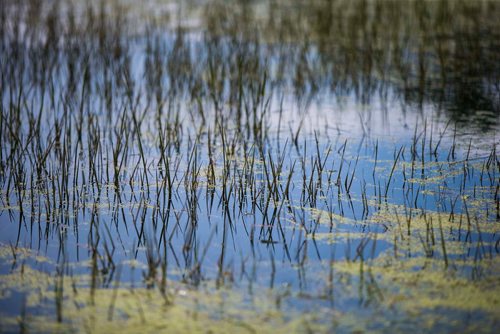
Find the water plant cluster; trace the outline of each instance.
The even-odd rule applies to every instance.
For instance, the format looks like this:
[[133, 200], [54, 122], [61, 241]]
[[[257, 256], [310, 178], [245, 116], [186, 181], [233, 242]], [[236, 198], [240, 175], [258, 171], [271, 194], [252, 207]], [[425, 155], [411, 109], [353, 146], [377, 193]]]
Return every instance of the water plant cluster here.
[[192, 3], [159, 1], [146, 7], [122, 1], [1, 1], [0, 18], [0, 332], [109, 332], [113, 331], [226, 332], [436, 331], [492, 332], [500, 319], [500, 246], [499, 73], [498, 3], [487, 1], [316, 1], [222, 2]]

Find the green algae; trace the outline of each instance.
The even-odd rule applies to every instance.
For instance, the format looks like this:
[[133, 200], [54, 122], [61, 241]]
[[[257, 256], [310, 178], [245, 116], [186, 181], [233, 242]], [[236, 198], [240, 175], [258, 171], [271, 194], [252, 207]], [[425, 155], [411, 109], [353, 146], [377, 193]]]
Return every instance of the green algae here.
[[[217, 288], [209, 280], [196, 288], [169, 280], [165, 289], [134, 287], [124, 281], [109, 288], [91, 286], [92, 277], [85, 275], [59, 275], [34, 269], [25, 264], [0, 277], [0, 301], [12, 298], [14, 292], [25, 294], [25, 316], [1, 314], [0, 327], [9, 331], [22, 325], [27, 330], [45, 333], [81, 332], [110, 333], [118, 332], [227, 333], [295, 333], [340, 331], [353, 332], [361, 331], [382, 332], [390, 328], [404, 331], [405, 323], [410, 324], [419, 319], [420, 329], [427, 330], [438, 328], [444, 316], [452, 327], [464, 332], [484, 332], [486, 327], [462, 321], [460, 317], [472, 313], [480, 315], [483, 324], [493, 324], [500, 316], [500, 259], [496, 257], [476, 261], [472, 259], [452, 259], [447, 267], [440, 258], [393, 256], [389, 250], [377, 257], [366, 261], [339, 261], [324, 263], [324, 267], [333, 269], [333, 276], [324, 276], [324, 286], [312, 295], [269, 289], [257, 286], [251, 295], [236, 288], [227, 287]], [[320, 306], [304, 311], [289, 306], [295, 298], [307, 300], [331, 300], [342, 307]], [[62, 282], [60, 299], [61, 321], [56, 318], [57, 282]], [[8, 246], [1, 246], [2, 262], [8, 263], [14, 259]], [[37, 255], [27, 249], [18, 248], [17, 253], [27, 259]], [[482, 276], [474, 279], [469, 278], [471, 268], [481, 269]], [[121, 264], [142, 267], [141, 263], [130, 262]], [[350, 306], [353, 302], [366, 304], [365, 307]], [[332, 235], [317, 234], [319, 241]], [[327, 273], [317, 268], [320, 277]], [[338, 238], [348, 237], [338, 232]], [[359, 236], [353, 233], [352, 238]]]
[[[420, 257], [396, 259], [387, 254], [364, 264], [364, 270], [374, 277], [384, 297], [382, 302], [386, 307], [395, 308], [409, 312], [423, 312], [440, 308], [464, 311], [481, 311], [497, 319], [500, 315], [500, 274], [499, 270], [500, 260], [496, 257], [482, 261], [480, 265], [486, 272], [485, 276], [480, 279], [473, 281], [467, 278], [465, 273], [467, 268], [473, 266], [475, 262], [458, 260], [445, 269], [441, 260]], [[360, 263], [342, 262], [333, 264], [335, 270], [339, 273], [354, 275], [359, 275], [360, 269]]]
[[440, 223], [443, 229], [457, 228], [465, 229], [470, 228], [479, 232], [496, 233], [500, 228], [500, 222], [489, 216], [482, 208], [487, 202], [480, 199], [473, 201], [465, 200], [471, 208], [469, 214], [465, 213], [437, 212], [431, 210], [417, 209], [411, 209], [402, 205], [386, 203], [380, 206], [376, 212], [366, 221], [369, 223], [383, 223], [394, 228], [397, 226], [411, 231], [412, 232], [417, 232], [431, 228], [435, 229], [438, 228]]
[[[94, 290], [86, 285], [87, 278], [71, 277], [64, 277], [62, 300], [62, 321], [58, 321], [49, 310], [53, 309], [53, 301], [56, 297], [53, 284], [56, 278], [47, 273], [25, 267], [0, 277], [0, 290], [22, 292], [27, 295], [25, 307], [48, 311], [41, 314], [29, 314], [22, 321], [26, 329], [44, 333], [83, 332], [90, 331], [94, 333], [112, 333], [116, 332], [129, 333], [143, 332], [150, 333], [161, 331], [176, 333], [240, 333], [273, 332], [281, 333], [292, 332], [304, 332], [305, 326], [315, 331], [325, 331], [323, 326], [312, 321], [313, 315], [301, 316], [297, 313], [291, 321], [290, 314], [285, 314], [274, 306], [274, 301], [263, 294], [254, 295], [251, 303], [244, 301], [242, 294], [227, 289], [215, 290], [209, 286], [196, 290], [171, 281], [165, 294], [158, 289], [133, 288], [125, 286], [112, 289], [99, 288]], [[20, 320], [18, 316], [2, 315], [0, 322], [2, 328], [16, 328]], [[2, 294], [2, 298], [7, 298], [11, 295]]]
[[30, 259], [34, 260], [40, 263], [44, 262], [51, 263], [52, 261], [48, 258], [44, 256], [39, 255], [33, 250], [28, 248], [22, 247], [18, 247], [11, 245], [6, 245], [0, 242], [0, 261], [5, 261], [11, 259], [15, 261]]

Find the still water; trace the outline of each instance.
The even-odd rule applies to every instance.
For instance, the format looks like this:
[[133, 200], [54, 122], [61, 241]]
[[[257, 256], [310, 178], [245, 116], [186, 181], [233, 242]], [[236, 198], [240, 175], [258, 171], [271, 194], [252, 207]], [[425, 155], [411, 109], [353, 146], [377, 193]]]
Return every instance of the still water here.
[[493, 1], [197, 1], [152, 1], [141, 5], [127, 1], [2, 1], [0, 57], [1, 72], [0, 229], [0, 332], [388, 332], [493, 332], [500, 319], [499, 206], [500, 61], [499, 4]]

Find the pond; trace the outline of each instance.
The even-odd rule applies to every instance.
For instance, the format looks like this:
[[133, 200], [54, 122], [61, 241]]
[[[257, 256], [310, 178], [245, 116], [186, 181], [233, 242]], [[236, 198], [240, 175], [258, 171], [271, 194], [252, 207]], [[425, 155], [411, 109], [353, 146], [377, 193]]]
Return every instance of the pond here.
[[500, 145], [500, 4], [494, 1], [389, 1], [385, 0], [289, 1], [147, 1], [7, 1], [2, 1], [0, 27], [1, 112], [0, 135], [0, 332], [155, 332], [284, 332], [494, 332], [500, 321]]

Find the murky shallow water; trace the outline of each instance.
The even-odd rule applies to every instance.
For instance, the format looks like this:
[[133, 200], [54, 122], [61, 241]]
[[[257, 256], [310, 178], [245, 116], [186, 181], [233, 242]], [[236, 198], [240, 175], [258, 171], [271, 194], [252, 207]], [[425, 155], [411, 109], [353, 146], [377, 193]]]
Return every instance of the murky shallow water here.
[[499, 321], [499, 163], [497, 150], [499, 129], [498, 6], [495, 2], [342, 2], [226, 4], [157, 4], [140, 8], [110, 4], [86, 8], [76, 1], [74, 17], [66, 2], [55, 5], [43, 2], [7, 2], [3, 9], [1, 55], [2, 78], [0, 256], [0, 331], [63, 332], [137, 331], [150, 332], [277, 332], [432, 331], [493, 332]]

